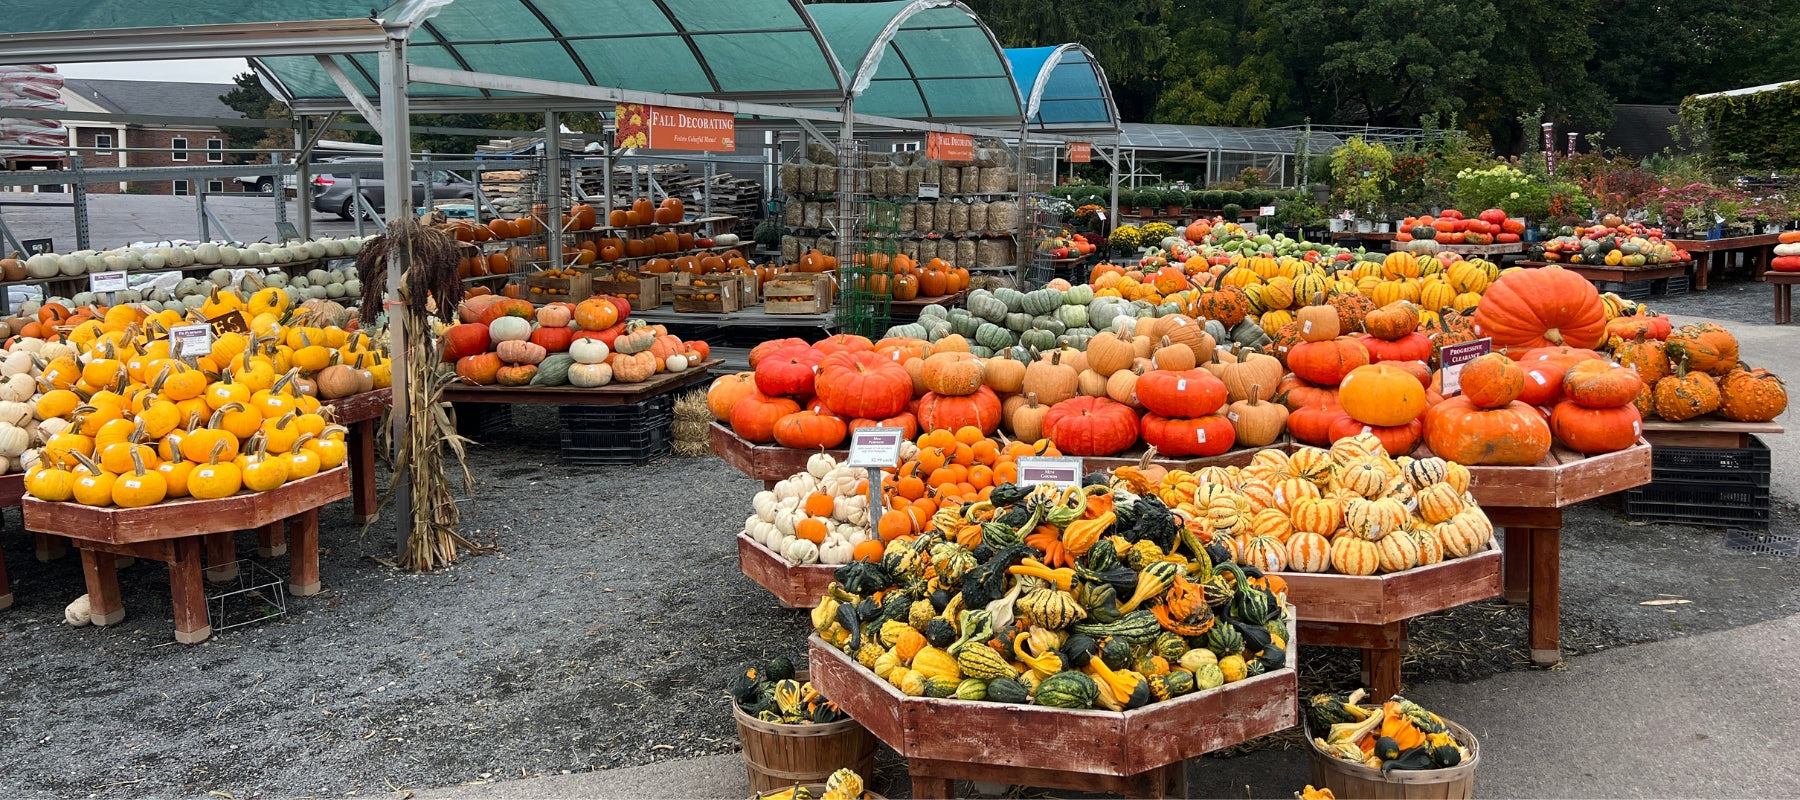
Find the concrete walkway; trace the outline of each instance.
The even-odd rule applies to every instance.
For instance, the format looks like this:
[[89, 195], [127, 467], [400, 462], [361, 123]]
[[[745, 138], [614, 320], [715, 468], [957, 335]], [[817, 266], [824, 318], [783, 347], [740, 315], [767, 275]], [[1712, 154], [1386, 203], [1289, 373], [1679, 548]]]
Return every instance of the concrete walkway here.
[[[1465, 724], [1482, 742], [1477, 796], [1585, 798], [1638, 797], [1793, 797], [1800, 793], [1800, 759], [1794, 756], [1793, 742], [1800, 739], [1800, 615], [1732, 630], [1609, 651], [1573, 660], [1558, 670], [1509, 673], [1471, 684], [1431, 683], [1419, 687], [1408, 695], [1432, 710]], [[734, 754], [637, 767], [416, 792], [418, 799], [750, 797], [744, 766]], [[1196, 759], [1190, 762], [1190, 797], [1287, 798], [1309, 781], [1306, 753], [1297, 750], [1262, 752], [1234, 759]]]

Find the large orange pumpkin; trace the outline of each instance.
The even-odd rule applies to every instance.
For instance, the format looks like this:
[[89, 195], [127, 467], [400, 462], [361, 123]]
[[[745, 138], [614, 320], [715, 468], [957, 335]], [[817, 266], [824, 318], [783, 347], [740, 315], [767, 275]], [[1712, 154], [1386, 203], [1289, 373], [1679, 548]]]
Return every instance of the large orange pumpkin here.
[[1564, 345], [1577, 348], [1593, 348], [1604, 340], [1606, 329], [1605, 311], [1595, 287], [1585, 277], [1553, 265], [1544, 268], [1523, 269], [1503, 274], [1487, 288], [1475, 313], [1475, 323], [1500, 351], [1515, 356], [1531, 348]]
[[742, 398], [733, 406], [730, 415], [731, 428], [741, 437], [751, 442], [768, 443], [775, 441], [774, 432], [776, 424], [784, 417], [802, 410], [798, 402], [786, 397], [773, 397], [757, 392]]
[[492, 384], [496, 382], [498, 370], [504, 365], [497, 353], [487, 352], [463, 357], [457, 360], [455, 370], [458, 376], [470, 382], [480, 385]]
[[1076, 456], [1102, 456], [1116, 454], [1132, 446], [1138, 440], [1139, 428], [1137, 415], [1131, 407], [1104, 397], [1081, 396], [1062, 401], [1051, 408], [1044, 421], [1044, 434], [1065, 454]]
[[714, 380], [707, 392], [707, 402], [709, 410], [716, 420], [729, 422], [732, 408], [739, 401], [757, 392], [753, 373], [746, 371], [720, 377]]
[[1497, 409], [1480, 409], [1463, 396], [1455, 396], [1431, 408], [1423, 416], [1425, 442], [1436, 456], [1465, 465], [1502, 465], [1525, 466], [1536, 464], [1548, 454], [1552, 441], [1550, 429], [1544, 417], [1535, 408], [1518, 401]]
[[808, 410], [787, 415], [778, 420], [774, 427], [773, 432], [776, 442], [785, 447], [808, 450], [830, 449], [842, 443], [847, 433], [846, 423], [839, 417]]
[[1346, 375], [1356, 368], [1370, 363], [1369, 351], [1362, 343], [1347, 337], [1341, 337], [1332, 340], [1317, 342], [1302, 342], [1292, 347], [1287, 357], [1287, 366], [1296, 375], [1312, 383], [1330, 386], [1337, 386]]
[[1558, 403], [1551, 413], [1549, 424], [1556, 439], [1571, 448], [1585, 454], [1613, 452], [1631, 447], [1642, 433], [1641, 416], [1636, 407], [1629, 403], [1621, 406], [1606, 408], [1585, 407], [1571, 398]]
[[1001, 404], [997, 395], [990, 389], [984, 386], [973, 393], [965, 396], [949, 396], [927, 393], [919, 402], [917, 417], [921, 428], [928, 430], [957, 430], [963, 427], [971, 426], [991, 435], [998, 427], [1001, 415]]
[[1339, 401], [1350, 417], [1363, 424], [1383, 427], [1404, 425], [1418, 418], [1426, 408], [1425, 388], [1412, 373], [1395, 366], [1377, 363], [1358, 367], [1346, 375], [1339, 388]]

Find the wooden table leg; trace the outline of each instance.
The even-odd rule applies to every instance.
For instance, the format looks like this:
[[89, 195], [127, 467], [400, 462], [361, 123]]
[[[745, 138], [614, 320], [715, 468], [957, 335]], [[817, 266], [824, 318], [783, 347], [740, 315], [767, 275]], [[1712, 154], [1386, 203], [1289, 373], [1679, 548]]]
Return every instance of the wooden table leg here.
[[1505, 529], [1503, 543], [1503, 597], [1508, 604], [1523, 604], [1529, 602], [1532, 580], [1531, 561], [1533, 530], [1529, 528], [1511, 527]]
[[365, 524], [378, 519], [378, 496], [376, 484], [375, 453], [375, 420], [366, 420], [350, 425], [347, 441], [353, 508], [353, 521], [358, 524]]
[[917, 800], [949, 800], [954, 797], [954, 779], [938, 776], [922, 775], [917, 764], [908, 764], [911, 783], [911, 796]]
[[90, 604], [92, 625], [103, 626], [113, 624], [123, 620], [125, 616], [117, 580], [115, 556], [109, 553], [83, 548], [80, 553]]
[[202, 564], [203, 536], [187, 536], [172, 540], [173, 558], [169, 564], [172, 601], [175, 623], [175, 640], [187, 644], [198, 643], [210, 637], [212, 630], [209, 623]]
[[1379, 626], [1387, 636], [1395, 642], [1392, 646], [1367, 648], [1362, 651], [1363, 673], [1361, 677], [1375, 699], [1382, 700], [1402, 692], [1401, 666], [1406, 644], [1406, 623], [1402, 621], [1385, 626]]
[[257, 529], [258, 546], [256, 552], [259, 558], [271, 558], [285, 555], [288, 550], [286, 535], [286, 520], [278, 520], [269, 524]]
[[1785, 283], [1771, 283], [1774, 292], [1775, 324], [1788, 324], [1791, 319], [1791, 295], [1792, 285]]
[[8, 608], [12, 605], [14, 600], [7, 575], [4, 554], [0, 552], [0, 609], [4, 609]]
[[1694, 256], [1694, 266], [1695, 270], [1694, 287], [1695, 291], [1706, 291], [1710, 259], [1709, 254], [1702, 252]]
[[1532, 661], [1541, 666], [1549, 666], [1561, 662], [1559, 609], [1560, 605], [1560, 528], [1534, 529], [1531, 550], [1531, 600], [1529, 634]]
[[1158, 768], [1123, 779], [1127, 789], [1122, 794], [1129, 798], [1162, 798], [1169, 797], [1166, 776], [1166, 768]]
[[1188, 798], [1187, 770], [1186, 760], [1171, 764], [1164, 768], [1164, 796], [1171, 798]]
[[290, 593], [296, 596], [310, 596], [320, 592], [320, 581], [318, 551], [318, 509], [304, 511], [289, 519], [290, 563]]
[[68, 541], [65, 537], [38, 532], [35, 536], [36, 548], [36, 558], [41, 562], [49, 562], [62, 558], [67, 552]]
[[227, 531], [208, 534], [203, 537], [206, 564], [205, 577], [207, 581], [217, 583], [235, 580], [238, 576], [238, 569], [234, 538], [235, 532]]

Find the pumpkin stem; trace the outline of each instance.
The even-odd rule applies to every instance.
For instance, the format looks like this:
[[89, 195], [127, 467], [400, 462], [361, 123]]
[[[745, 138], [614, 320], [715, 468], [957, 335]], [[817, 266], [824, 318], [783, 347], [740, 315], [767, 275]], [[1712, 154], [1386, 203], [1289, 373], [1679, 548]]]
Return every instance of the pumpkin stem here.
[[208, 463], [211, 466], [217, 466], [226, 445], [225, 440], [219, 440], [213, 447], [210, 452]]
[[[134, 467], [134, 473], [136, 477], [143, 478], [146, 474], [146, 470], [141, 451], [134, 445], [130, 450], [130, 454]], [[142, 427], [140, 422], [139, 430], [141, 433]]]
[[1248, 404], [1253, 407], [1260, 405], [1262, 402], [1260, 396], [1261, 384], [1252, 384], [1249, 394], [1248, 400]]

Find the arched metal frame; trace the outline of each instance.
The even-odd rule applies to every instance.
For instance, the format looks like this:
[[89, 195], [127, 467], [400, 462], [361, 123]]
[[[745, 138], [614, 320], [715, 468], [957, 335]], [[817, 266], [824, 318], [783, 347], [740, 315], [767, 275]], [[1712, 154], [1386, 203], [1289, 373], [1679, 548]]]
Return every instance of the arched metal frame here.
[[[1024, 95], [1023, 113], [1029, 128], [1039, 131], [1066, 133], [1092, 133], [1106, 135], [1117, 135], [1120, 123], [1118, 111], [1103, 68], [1091, 52], [1077, 42], [1049, 48], [1014, 48], [1006, 51], [1016, 81], [1029, 78], [1032, 86]], [[1087, 119], [1069, 122], [1047, 122], [1042, 119], [1046, 99], [1050, 102], [1100, 102], [1104, 109], [1104, 119]], [[1047, 97], [1051, 82], [1060, 68], [1077, 65], [1086, 66], [1092, 77], [1092, 82], [1084, 81], [1084, 86], [1092, 87], [1093, 95], [1076, 97], [1052, 95]], [[1033, 76], [1020, 75], [1017, 70], [1021, 55], [1049, 50]], [[1080, 60], [1070, 60], [1070, 54], [1078, 55]]]
[[[836, 51], [847, 43], [841, 41], [832, 48], [839, 61], [853, 60], [856, 66], [847, 76], [846, 104], [855, 105], [875, 82], [883, 80], [905, 80], [912, 84], [925, 112], [921, 120], [1011, 126], [1023, 117], [1023, 101], [1000, 43], [975, 12], [959, 0], [909, 0], [905, 2], [819, 4], [808, 7], [815, 19], [823, 12], [827, 21], [822, 27], [829, 41], [835, 13], [868, 13], [877, 8], [893, 8], [892, 14], [861, 53]], [[904, 50], [909, 32], [946, 29], [978, 30], [993, 50], [995, 73], [936, 77], [921, 75]], [[1014, 105], [1007, 113], [984, 115], [975, 118], [942, 116], [933, 112], [925, 83], [952, 80], [1005, 80]], [[920, 14], [944, 10], [958, 12], [967, 19], [967, 24], [931, 26], [927, 28], [907, 28], [908, 23]], [[882, 79], [878, 74], [889, 55], [898, 60], [907, 75], [903, 79]], [[885, 109], [876, 109], [875, 113], [894, 115]]]

